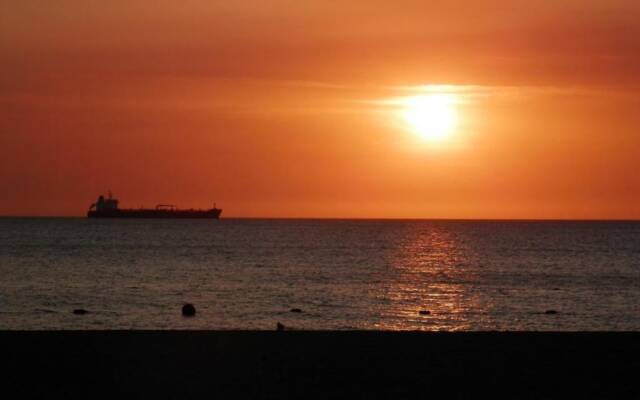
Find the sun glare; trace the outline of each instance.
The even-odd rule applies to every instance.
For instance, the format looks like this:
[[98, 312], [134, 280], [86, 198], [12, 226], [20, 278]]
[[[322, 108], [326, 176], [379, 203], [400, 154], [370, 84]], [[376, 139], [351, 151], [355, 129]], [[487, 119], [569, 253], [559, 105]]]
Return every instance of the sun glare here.
[[456, 125], [457, 121], [456, 103], [453, 95], [447, 94], [427, 94], [406, 98], [403, 102], [401, 112], [403, 118], [411, 130], [424, 139], [432, 141], [438, 141], [444, 139], [452, 133]]

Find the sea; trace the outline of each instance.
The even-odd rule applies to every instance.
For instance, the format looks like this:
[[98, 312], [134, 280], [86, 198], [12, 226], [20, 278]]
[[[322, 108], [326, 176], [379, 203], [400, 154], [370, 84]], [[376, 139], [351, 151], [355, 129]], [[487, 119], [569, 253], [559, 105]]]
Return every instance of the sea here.
[[[640, 222], [391, 220], [294, 220], [280, 219], [161, 220], [62, 218], [0, 218], [0, 329], [19, 330], [159, 329], [164, 330], [274, 330], [279, 323], [290, 329], [323, 330], [525, 331], [640, 330]], [[186, 302], [195, 305], [196, 316], [182, 317], [181, 310]], [[73, 313], [81, 308], [86, 314]]]

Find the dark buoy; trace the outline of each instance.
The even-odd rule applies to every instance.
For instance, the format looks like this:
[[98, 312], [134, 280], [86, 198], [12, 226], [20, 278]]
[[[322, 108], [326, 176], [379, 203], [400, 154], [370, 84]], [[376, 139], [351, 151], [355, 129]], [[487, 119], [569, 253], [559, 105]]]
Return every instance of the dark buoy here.
[[558, 311], [554, 310], [546, 310], [545, 313], [547, 315], [553, 315], [558, 314]]
[[276, 329], [278, 331], [283, 331], [285, 330], [285, 326], [279, 322], [277, 322]]
[[293, 308], [289, 311], [295, 313], [301, 313], [302, 311], [301, 309], [297, 308]]
[[429, 315], [432, 313], [428, 310], [420, 310], [419, 313], [421, 315]]
[[186, 317], [190, 317], [195, 316], [196, 312], [196, 310], [193, 304], [187, 303], [188, 304], [184, 304], [182, 308], [182, 315]]
[[74, 309], [73, 312], [73, 314], [78, 315], [84, 315], [88, 313], [88, 311], [84, 309]]

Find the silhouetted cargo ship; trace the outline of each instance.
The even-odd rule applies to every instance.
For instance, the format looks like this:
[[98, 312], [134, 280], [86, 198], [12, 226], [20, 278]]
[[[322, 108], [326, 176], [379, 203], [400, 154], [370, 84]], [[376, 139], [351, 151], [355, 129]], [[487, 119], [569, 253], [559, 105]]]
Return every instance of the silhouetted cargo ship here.
[[120, 209], [118, 206], [118, 200], [113, 198], [110, 192], [109, 197], [99, 196], [97, 202], [91, 205], [87, 215], [90, 218], [176, 218], [219, 219], [222, 209], [214, 208], [205, 210], [189, 209], [178, 209], [172, 205], [166, 205], [160, 204], [154, 209]]

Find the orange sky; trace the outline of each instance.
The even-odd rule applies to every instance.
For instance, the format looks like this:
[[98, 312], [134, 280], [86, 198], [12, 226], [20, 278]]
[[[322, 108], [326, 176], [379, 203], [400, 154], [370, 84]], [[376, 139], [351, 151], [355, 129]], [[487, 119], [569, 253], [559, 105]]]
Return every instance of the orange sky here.
[[[53, 2], [25, 0], [0, 4], [0, 215], [83, 215], [98, 194], [113, 190], [125, 207], [171, 202], [184, 207], [207, 207], [215, 200], [228, 217], [489, 218], [640, 219], [640, 1], [561, 1], [317, 1], [238, 1], [219, 3], [208, 1], [108, 1], [64, 0]], [[386, 99], [419, 93], [418, 85], [445, 84], [460, 93], [459, 122], [447, 143], [436, 145], [423, 141], [399, 123], [397, 110], [384, 105]]]

